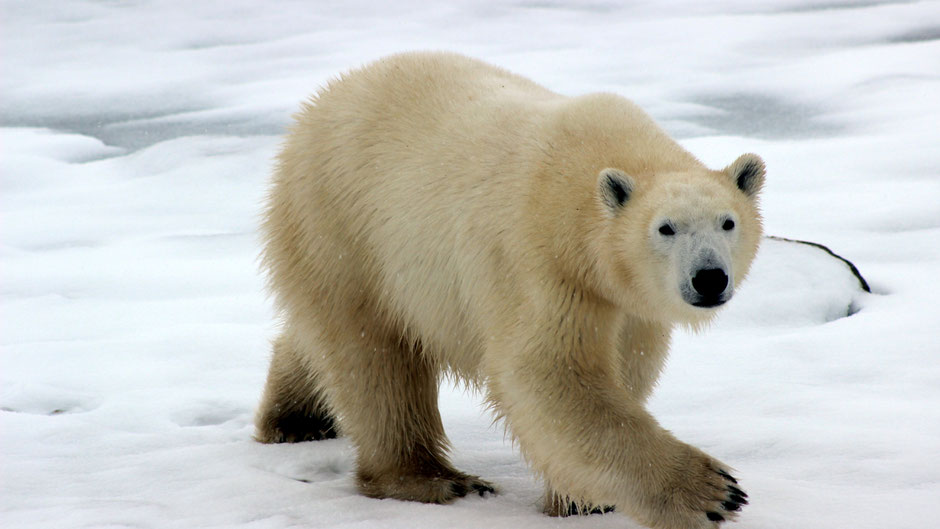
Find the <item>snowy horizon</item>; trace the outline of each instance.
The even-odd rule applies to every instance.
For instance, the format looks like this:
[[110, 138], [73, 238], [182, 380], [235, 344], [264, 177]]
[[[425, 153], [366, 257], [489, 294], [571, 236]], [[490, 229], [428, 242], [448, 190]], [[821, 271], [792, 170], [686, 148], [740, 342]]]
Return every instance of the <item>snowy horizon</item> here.
[[605, 91], [632, 98], [705, 165], [721, 169], [745, 151], [760, 154], [769, 168], [762, 203], [766, 234], [823, 243], [858, 266], [874, 291], [865, 294], [843, 264], [812, 248], [767, 239], [745, 285], [715, 323], [701, 333], [679, 332], [649, 409], [674, 434], [733, 466], [752, 499], [733, 528], [893, 529], [933, 527], [940, 516], [940, 282], [940, 1], [824, 0], [614, 2], [610, 1], [414, 2], [92, 1], [22, 2], [0, 1], [0, 186], [0, 526], [7, 528], [156, 527], [331, 527], [642, 528], [621, 513], [554, 520], [540, 514], [541, 487], [474, 393], [444, 385], [440, 404], [456, 467], [496, 483], [501, 494], [440, 506], [364, 498], [354, 491], [352, 448], [346, 440], [265, 446], [252, 440], [253, 424], [277, 323], [259, 271], [257, 226], [274, 155], [299, 103], [336, 75], [391, 53], [419, 49], [452, 50], [499, 65], [566, 96]]

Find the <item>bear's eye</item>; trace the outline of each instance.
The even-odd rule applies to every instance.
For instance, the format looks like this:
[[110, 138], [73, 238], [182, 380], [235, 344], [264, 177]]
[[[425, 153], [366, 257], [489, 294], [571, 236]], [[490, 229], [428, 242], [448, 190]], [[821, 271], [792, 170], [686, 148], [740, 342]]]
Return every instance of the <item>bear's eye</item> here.
[[722, 224], [722, 229], [726, 231], [730, 231], [734, 229], [735, 225], [734, 221], [730, 219], [728, 219]]
[[675, 235], [676, 232], [674, 230], [669, 224], [663, 224], [658, 228], [659, 233], [665, 236], [670, 236]]

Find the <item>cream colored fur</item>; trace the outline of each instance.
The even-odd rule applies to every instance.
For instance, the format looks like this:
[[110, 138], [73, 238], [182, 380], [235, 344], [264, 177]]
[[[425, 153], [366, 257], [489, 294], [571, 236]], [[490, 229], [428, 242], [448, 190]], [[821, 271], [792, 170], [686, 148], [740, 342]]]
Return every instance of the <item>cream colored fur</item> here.
[[[759, 158], [748, 154], [724, 171], [710, 171], [673, 141], [635, 105], [613, 94], [561, 97], [525, 79], [476, 60], [445, 53], [411, 53], [386, 58], [334, 80], [303, 106], [280, 154], [264, 223], [264, 262], [286, 329], [278, 341], [258, 420], [258, 439], [269, 442], [323, 438], [305, 431], [333, 418], [357, 448], [357, 479], [363, 494], [442, 503], [467, 493], [492, 491], [488, 483], [455, 470], [446, 459], [447, 443], [437, 409], [437, 384], [445, 372], [483, 388], [532, 468], [546, 480], [549, 496], [587, 505], [613, 505], [653, 528], [713, 528], [706, 511], [734, 517], [722, 509], [730, 482], [718, 472], [728, 467], [666, 432], [643, 407], [667, 354], [670, 333], [675, 324], [702, 325], [715, 311], [686, 304], [677, 292], [669, 258], [650, 250], [651, 226], [658, 217], [702, 219], [732, 211], [739, 223], [731, 247], [735, 284], [742, 280], [757, 249], [761, 228], [754, 196], [764, 175]], [[627, 175], [633, 188], [621, 211], [612, 211], [599, 196], [598, 175], [610, 167]], [[734, 184], [746, 165], [753, 173], [749, 196]]]

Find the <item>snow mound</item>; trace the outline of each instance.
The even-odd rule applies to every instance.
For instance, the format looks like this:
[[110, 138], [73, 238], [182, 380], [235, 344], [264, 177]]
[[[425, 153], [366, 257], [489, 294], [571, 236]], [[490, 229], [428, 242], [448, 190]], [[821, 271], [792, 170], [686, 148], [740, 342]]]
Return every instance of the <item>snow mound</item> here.
[[849, 265], [821, 248], [809, 244], [772, 238], [765, 238], [746, 280], [741, 286], [726, 310], [720, 314], [718, 325], [730, 327], [801, 326], [825, 323], [857, 313], [865, 293], [859, 278], [854, 275]]

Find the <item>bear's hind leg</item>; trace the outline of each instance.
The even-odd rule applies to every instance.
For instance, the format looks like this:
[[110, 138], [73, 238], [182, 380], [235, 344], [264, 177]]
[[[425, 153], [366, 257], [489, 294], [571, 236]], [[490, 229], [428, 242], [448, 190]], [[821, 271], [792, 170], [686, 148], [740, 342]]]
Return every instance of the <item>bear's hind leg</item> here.
[[338, 433], [334, 418], [329, 411], [319, 386], [320, 377], [309, 365], [298, 348], [285, 333], [276, 340], [273, 349], [273, 355], [261, 404], [256, 419], [256, 440], [265, 443], [300, 442], [336, 438]]
[[330, 399], [340, 417], [344, 435], [348, 435], [357, 449], [357, 485], [362, 494], [376, 498], [389, 498], [430, 503], [446, 503], [470, 493], [494, 492], [493, 486], [479, 478], [455, 470], [446, 457], [447, 443], [438, 408], [438, 368], [426, 359], [419, 350], [404, 341], [357, 330], [353, 336], [336, 338], [333, 350], [326, 352], [324, 374], [329, 376]]

